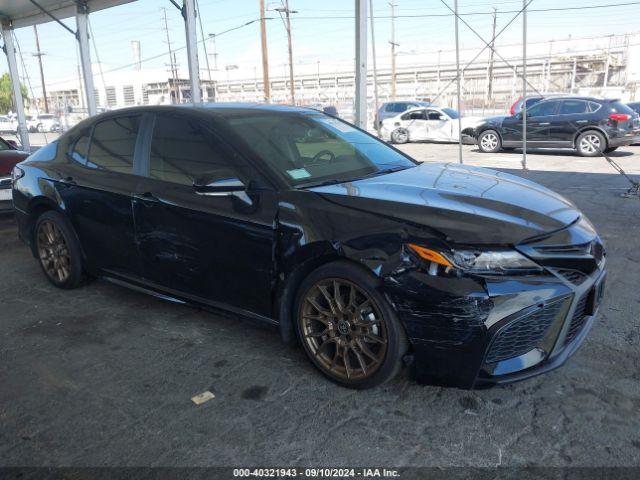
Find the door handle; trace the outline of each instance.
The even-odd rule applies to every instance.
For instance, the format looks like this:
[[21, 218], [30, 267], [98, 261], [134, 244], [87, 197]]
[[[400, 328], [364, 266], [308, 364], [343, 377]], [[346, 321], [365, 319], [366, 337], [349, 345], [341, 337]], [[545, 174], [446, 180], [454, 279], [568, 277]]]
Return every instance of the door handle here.
[[133, 198], [137, 200], [141, 201], [144, 203], [154, 203], [159, 201], [159, 199], [152, 194], [153, 193], [147, 191], [142, 193], [133, 194]]
[[72, 176], [67, 176], [60, 179], [60, 180], [62, 183], [74, 185], [76, 184], [76, 182]]
[[542, 122], [537, 124], [539, 126], [546, 126], [550, 125], [550, 122]]
[[576, 121], [576, 123], [583, 124], [588, 122], [588, 120], [580, 120]]

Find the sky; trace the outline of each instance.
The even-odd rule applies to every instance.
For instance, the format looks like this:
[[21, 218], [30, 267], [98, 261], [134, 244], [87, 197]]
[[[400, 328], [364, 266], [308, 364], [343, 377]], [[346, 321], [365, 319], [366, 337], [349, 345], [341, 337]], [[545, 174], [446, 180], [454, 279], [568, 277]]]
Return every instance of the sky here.
[[[168, 71], [169, 58], [163, 19], [165, 11], [172, 48], [184, 47], [185, 39], [182, 16], [169, 0], [139, 0], [132, 3], [90, 14], [90, 25], [93, 36], [91, 48], [92, 59], [105, 72], [115, 70], [132, 71], [132, 40], [140, 40], [143, 59], [160, 56], [143, 63], [143, 68]], [[562, 49], [564, 40], [582, 38], [586, 48], [592, 43], [587, 37], [640, 32], [640, 1], [622, 0], [532, 0], [529, 6], [528, 21], [528, 39], [531, 47]], [[354, 45], [354, 0], [290, 0], [292, 19], [294, 66], [297, 71], [344, 72], [353, 69]], [[259, 17], [259, 0], [198, 0], [204, 35], [216, 34], [215, 57], [212, 41], [207, 41], [210, 65], [214, 78], [226, 79], [226, 66], [238, 66], [229, 75], [244, 78], [261, 78], [260, 33], [258, 22], [242, 26]], [[399, 68], [434, 60], [440, 49], [443, 63], [454, 60], [454, 18], [444, 4], [453, 5], [453, 0], [395, 0], [395, 38]], [[77, 77], [78, 54], [74, 37], [53, 21], [38, 27], [47, 86], [51, 90]], [[459, 8], [464, 20], [486, 39], [491, 37], [493, 8], [497, 9], [497, 31], [501, 30], [522, 6], [522, 0], [459, 0]], [[281, 3], [265, 0], [267, 7], [267, 30], [271, 76], [285, 75], [287, 66], [286, 29], [275, 9]], [[379, 67], [383, 68], [390, 63], [391, 11], [388, 0], [373, 0], [376, 55]], [[23, 57], [17, 59], [22, 74], [26, 71], [31, 90], [36, 94], [41, 91], [33, 27], [26, 27], [14, 31]], [[522, 20], [519, 16], [496, 40], [496, 48], [519, 52], [522, 35]], [[460, 24], [460, 43], [463, 58], [471, 58], [483, 44], [465, 25]], [[187, 63], [185, 49], [176, 52], [179, 68], [186, 77]], [[201, 42], [199, 54], [203, 78], [207, 78], [205, 56]], [[0, 73], [7, 71], [6, 56], [0, 57]], [[75, 30], [74, 18], [64, 22]], [[99, 68], [94, 64], [94, 75], [99, 75]], [[600, 5], [612, 5], [604, 8], [588, 8]]]

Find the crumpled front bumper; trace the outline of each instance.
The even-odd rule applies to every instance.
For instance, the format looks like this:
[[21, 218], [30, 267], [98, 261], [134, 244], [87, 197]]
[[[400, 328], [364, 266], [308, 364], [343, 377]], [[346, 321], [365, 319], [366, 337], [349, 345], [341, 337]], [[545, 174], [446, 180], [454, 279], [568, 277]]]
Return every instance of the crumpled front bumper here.
[[408, 334], [412, 346], [413, 368], [416, 380], [421, 383], [468, 388], [479, 388], [526, 379], [561, 366], [581, 345], [593, 323], [604, 288], [605, 270], [604, 259], [595, 271], [576, 278], [566, 274], [566, 269], [548, 268], [544, 274], [520, 277], [472, 277], [450, 278], [434, 277], [420, 270], [405, 272], [385, 285], [385, 293], [393, 305]]

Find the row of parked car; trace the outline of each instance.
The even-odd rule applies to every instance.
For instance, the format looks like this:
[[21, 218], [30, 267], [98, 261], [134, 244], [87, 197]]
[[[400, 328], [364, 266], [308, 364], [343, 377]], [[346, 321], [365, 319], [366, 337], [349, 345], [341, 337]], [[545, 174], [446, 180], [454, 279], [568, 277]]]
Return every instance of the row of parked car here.
[[[33, 116], [31, 115], [26, 116], [26, 121], [29, 132], [33, 133], [38, 132], [42, 133], [47, 132], [56, 132], [61, 130], [61, 124], [58, 118], [52, 114], [42, 114]], [[0, 118], [0, 133], [17, 134], [18, 123], [16, 118], [5, 115], [1, 115]]]
[[460, 130], [464, 142], [477, 144], [480, 151], [487, 153], [495, 153], [502, 150], [512, 150], [523, 146], [523, 106], [526, 101], [527, 146], [533, 148], [564, 148], [573, 149], [583, 156], [598, 156], [601, 151], [608, 153], [620, 147], [640, 142], [640, 102], [625, 104], [618, 100], [588, 97], [554, 95], [550, 96], [533, 96], [517, 100], [510, 109], [510, 115], [487, 118], [475, 117], [462, 117], [456, 110], [438, 107], [428, 102], [390, 102], [382, 105], [376, 115], [374, 126], [382, 138], [393, 143], [406, 143], [412, 141], [429, 141], [458, 142]]

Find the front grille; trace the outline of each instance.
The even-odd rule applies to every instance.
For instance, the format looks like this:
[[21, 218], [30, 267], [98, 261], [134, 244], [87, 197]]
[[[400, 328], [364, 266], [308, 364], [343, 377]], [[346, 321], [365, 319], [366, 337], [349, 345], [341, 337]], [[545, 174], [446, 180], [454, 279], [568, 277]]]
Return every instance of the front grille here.
[[559, 274], [564, 278], [570, 282], [575, 285], [581, 285], [588, 277], [587, 275], [579, 271], [573, 270], [558, 270], [558, 274]]
[[540, 343], [560, 311], [565, 302], [562, 300], [558, 300], [510, 323], [499, 332], [494, 339], [486, 358], [486, 363], [495, 363], [507, 359], [522, 355], [530, 351]]
[[588, 293], [584, 293], [579, 299], [573, 314], [568, 331], [567, 332], [564, 343], [566, 345], [570, 343], [576, 336], [580, 331], [584, 325], [585, 321], [587, 317], [586, 313], [586, 309], [588, 297]]

